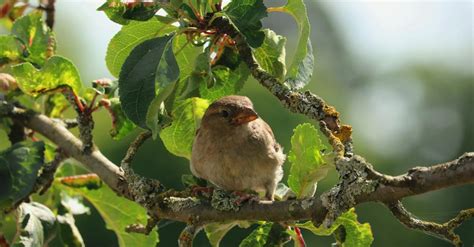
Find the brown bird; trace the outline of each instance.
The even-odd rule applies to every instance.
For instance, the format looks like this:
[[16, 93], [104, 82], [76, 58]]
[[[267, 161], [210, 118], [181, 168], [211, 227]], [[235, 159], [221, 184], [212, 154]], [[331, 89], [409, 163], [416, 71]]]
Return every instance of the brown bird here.
[[207, 180], [219, 187], [226, 190], [237, 191], [252, 190], [258, 192], [265, 192], [266, 199], [273, 200], [276, 187], [283, 175], [282, 165], [285, 159], [282, 148], [276, 141], [270, 126], [257, 115], [249, 98], [242, 96], [226, 96], [212, 103], [205, 112], [192, 147], [191, 170], [194, 175]]

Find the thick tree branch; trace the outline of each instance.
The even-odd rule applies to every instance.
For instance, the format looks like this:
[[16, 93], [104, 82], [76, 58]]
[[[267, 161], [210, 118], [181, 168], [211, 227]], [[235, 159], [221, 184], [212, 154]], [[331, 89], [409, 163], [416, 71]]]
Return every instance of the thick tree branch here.
[[108, 185], [113, 189], [123, 195], [127, 195], [128, 193], [126, 184], [124, 184], [123, 171], [117, 166], [105, 157], [99, 150], [95, 149], [90, 153], [84, 153], [82, 142], [70, 132], [60, 123], [44, 115], [31, 112], [13, 106], [3, 101], [0, 105], [0, 115], [6, 115], [22, 123], [25, 127], [29, 128], [46, 137], [54, 143], [67, 155], [82, 163], [86, 168], [95, 173]]
[[125, 177], [123, 171], [95, 149], [89, 154], [82, 152], [82, 142], [65, 128], [64, 125], [43, 115], [21, 109], [3, 101], [0, 105], [0, 116], [6, 116], [11, 118], [51, 140], [69, 156], [74, 158], [83, 164], [91, 171], [99, 175], [104, 182], [121, 195], [136, 201], [146, 208], [152, 217], [186, 222], [196, 226], [212, 222], [222, 222], [232, 220], [263, 220], [277, 222], [288, 222], [300, 220], [312, 220], [318, 226], [324, 221], [329, 224], [343, 212], [349, 208], [363, 202], [374, 201], [387, 202], [451, 186], [474, 183], [474, 153], [467, 153], [455, 160], [430, 167], [416, 168], [403, 175], [393, 177], [376, 172], [368, 162], [356, 155], [349, 158], [339, 159], [336, 165], [341, 175], [341, 182], [320, 197], [296, 200], [251, 203], [245, 204], [237, 211], [221, 211], [212, 207], [207, 199], [188, 198], [189, 194], [177, 192], [167, 192], [163, 193], [164, 189], [158, 181], [142, 178], [134, 174], [132, 179]]

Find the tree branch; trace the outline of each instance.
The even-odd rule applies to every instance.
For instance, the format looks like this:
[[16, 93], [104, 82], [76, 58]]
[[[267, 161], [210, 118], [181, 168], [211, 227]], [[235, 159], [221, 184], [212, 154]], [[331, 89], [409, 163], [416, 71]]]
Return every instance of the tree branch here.
[[70, 132], [60, 123], [44, 115], [25, 110], [14, 106], [5, 102], [0, 102], [0, 115], [6, 115], [20, 122], [26, 127], [31, 129], [43, 135], [57, 145], [66, 155], [75, 159], [81, 163], [92, 172], [96, 173], [111, 188], [122, 195], [128, 195], [128, 189], [123, 176], [123, 171], [117, 166], [105, 157], [99, 150], [95, 149], [90, 153], [84, 153], [82, 142]]
[[463, 246], [462, 242], [459, 236], [453, 231], [462, 224], [461, 223], [470, 218], [474, 217], [474, 208], [463, 210], [455, 217], [447, 222], [442, 224], [431, 222], [424, 221], [417, 218], [405, 209], [403, 205], [399, 200], [395, 202], [389, 203], [386, 204], [394, 216], [404, 225], [409, 228], [422, 231], [430, 235], [435, 236], [452, 243], [456, 246]]

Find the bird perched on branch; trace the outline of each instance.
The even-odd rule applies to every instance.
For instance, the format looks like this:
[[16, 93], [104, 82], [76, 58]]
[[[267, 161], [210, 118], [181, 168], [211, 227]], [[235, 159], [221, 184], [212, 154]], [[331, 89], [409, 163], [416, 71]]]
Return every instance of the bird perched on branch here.
[[212, 103], [206, 111], [201, 122], [200, 128], [197, 132], [192, 148], [191, 171], [196, 176], [207, 180], [219, 187], [226, 190], [237, 191], [251, 190], [265, 193], [265, 197], [269, 200], [273, 200], [276, 187], [283, 175], [282, 165], [285, 159], [282, 148], [276, 141], [270, 126], [257, 115], [249, 98], [242, 96], [226, 96]]

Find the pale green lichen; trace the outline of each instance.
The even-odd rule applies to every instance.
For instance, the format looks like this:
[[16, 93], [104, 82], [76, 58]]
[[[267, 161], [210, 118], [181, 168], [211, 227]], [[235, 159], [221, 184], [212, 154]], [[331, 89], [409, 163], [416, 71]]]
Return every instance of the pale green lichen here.
[[188, 197], [184, 198], [180, 197], [168, 197], [164, 199], [164, 203], [174, 212], [179, 212], [185, 209], [186, 209], [197, 206], [200, 204], [200, 200], [196, 198], [192, 197]]
[[377, 188], [378, 182], [373, 180], [368, 179], [368, 175], [365, 168], [369, 165], [364, 159], [359, 156], [354, 156], [349, 158], [341, 158], [336, 163], [336, 168], [337, 168], [341, 178], [340, 182], [330, 190], [322, 195], [321, 198], [323, 206], [327, 208], [328, 212], [323, 222], [324, 226], [329, 227], [338, 217], [356, 204], [356, 196], [363, 194], [368, 194], [372, 192]]
[[229, 193], [227, 191], [216, 188], [213, 193], [212, 195], [211, 202], [211, 206], [216, 209], [222, 211], [238, 211], [240, 208], [239, 204], [241, 199], [239, 196]]

